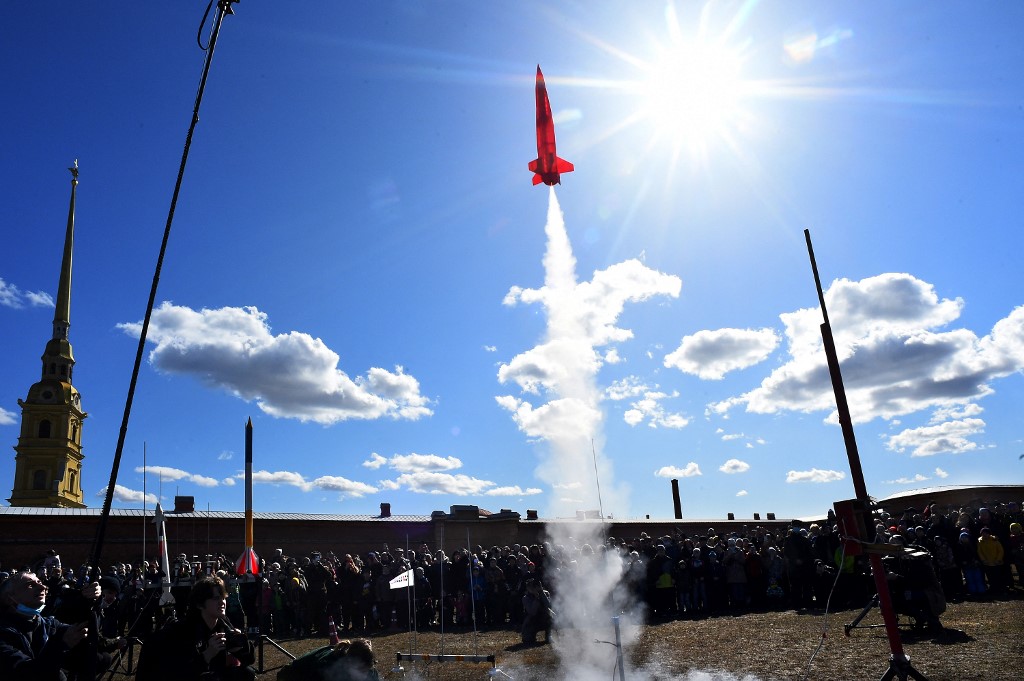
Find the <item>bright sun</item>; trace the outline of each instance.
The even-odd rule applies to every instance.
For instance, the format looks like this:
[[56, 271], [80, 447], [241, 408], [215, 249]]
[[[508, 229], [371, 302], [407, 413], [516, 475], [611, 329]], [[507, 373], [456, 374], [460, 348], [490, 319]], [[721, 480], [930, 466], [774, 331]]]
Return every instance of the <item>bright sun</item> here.
[[723, 46], [696, 42], [688, 45], [675, 45], [645, 69], [646, 73], [641, 85], [642, 103], [641, 116], [651, 121], [657, 140], [669, 142], [678, 151], [680, 147], [704, 147], [716, 136], [725, 136], [738, 118], [742, 90], [741, 69], [742, 61], [738, 53]]

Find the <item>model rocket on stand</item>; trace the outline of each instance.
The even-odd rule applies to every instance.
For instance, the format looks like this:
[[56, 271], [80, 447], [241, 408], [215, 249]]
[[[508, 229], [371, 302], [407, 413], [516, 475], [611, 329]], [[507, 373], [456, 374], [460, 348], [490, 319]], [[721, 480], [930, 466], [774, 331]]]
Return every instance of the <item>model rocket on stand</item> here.
[[252, 484], [252, 423], [249, 417], [245, 429], [245, 547], [235, 566], [236, 574], [240, 576], [249, 573], [259, 575], [259, 560], [253, 549], [254, 540], [253, 535]]
[[159, 557], [161, 562], [160, 567], [162, 573], [161, 582], [161, 588], [162, 592], [159, 601], [160, 606], [175, 604], [175, 600], [171, 592], [171, 576], [166, 533], [166, 518], [158, 499], [156, 507], [154, 518], [152, 522], [157, 526], [157, 536]]

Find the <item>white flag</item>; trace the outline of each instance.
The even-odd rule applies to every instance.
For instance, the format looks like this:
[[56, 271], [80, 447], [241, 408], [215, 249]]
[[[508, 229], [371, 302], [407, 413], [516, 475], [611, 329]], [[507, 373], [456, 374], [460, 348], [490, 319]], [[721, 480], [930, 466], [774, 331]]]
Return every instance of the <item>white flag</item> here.
[[398, 575], [389, 582], [390, 589], [397, 589], [414, 585], [414, 580], [413, 571], [410, 569]]

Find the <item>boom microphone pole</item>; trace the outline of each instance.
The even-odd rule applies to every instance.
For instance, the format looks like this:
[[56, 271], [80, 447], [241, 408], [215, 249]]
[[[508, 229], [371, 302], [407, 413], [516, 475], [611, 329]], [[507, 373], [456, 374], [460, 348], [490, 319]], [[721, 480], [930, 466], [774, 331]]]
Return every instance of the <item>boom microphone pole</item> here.
[[[217, 11], [212, 27], [209, 43], [206, 47], [199, 46], [207, 52], [192, 115], [174, 188], [141, 331], [137, 350], [109, 481], [93, 547], [90, 563], [93, 582], [98, 578], [104, 540], [126, 435], [130, 414], [158, 286], [160, 275], [191, 144], [194, 132], [199, 119], [199, 111], [224, 15], [233, 14], [231, 6], [240, 0], [217, 0]], [[199, 29], [199, 38], [214, 0], [210, 0]]]

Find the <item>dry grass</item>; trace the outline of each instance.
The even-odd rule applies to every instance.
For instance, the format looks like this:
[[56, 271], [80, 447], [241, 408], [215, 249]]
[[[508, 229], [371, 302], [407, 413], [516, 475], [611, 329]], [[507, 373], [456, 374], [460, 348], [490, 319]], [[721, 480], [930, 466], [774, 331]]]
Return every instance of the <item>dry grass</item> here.
[[[822, 637], [823, 615], [822, 611], [790, 611], [714, 617], [696, 621], [683, 619], [645, 625], [627, 652], [627, 679], [653, 681], [688, 678], [690, 670], [721, 673], [717, 678], [739, 680], [749, 676], [762, 680], [807, 679], [825, 681], [881, 678], [887, 669], [890, 651], [883, 628], [855, 628], [847, 638], [843, 628], [860, 612], [856, 609], [829, 614], [827, 636]], [[901, 629], [903, 645], [915, 669], [932, 681], [1007, 681], [1024, 677], [1024, 599], [951, 604], [941, 619], [947, 630], [939, 635], [918, 635], [906, 628]], [[521, 646], [517, 632], [501, 629], [473, 632], [445, 632], [443, 653], [495, 655], [498, 667], [518, 681], [554, 681], [584, 679], [575, 663], [587, 651], [598, 659], [597, 672], [585, 678], [614, 680], [615, 649], [610, 645], [594, 641], [614, 637], [610, 625], [599, 631], [562, 633], [560, 649], [567, 651], [560, 669], [555, 649], [551, 645]], [[442, 653], [440, 635], [435, 631], [418, 633], [414, 639], [406, 632], [371, 636], [382, 680], [412, 678], [441, 681], [483, 678], [490, 665], [453, 662], [403, 662], [407, 674], [393, 673], [397, 652]], [[272, 681], [287, 658], [267, 644], [261, 681]], [[279, 641], [288, 651], [298, 655], [326, 644], [323, 638]], [[882, 623], [877, 608], [867, 615], [861, 625]]]

